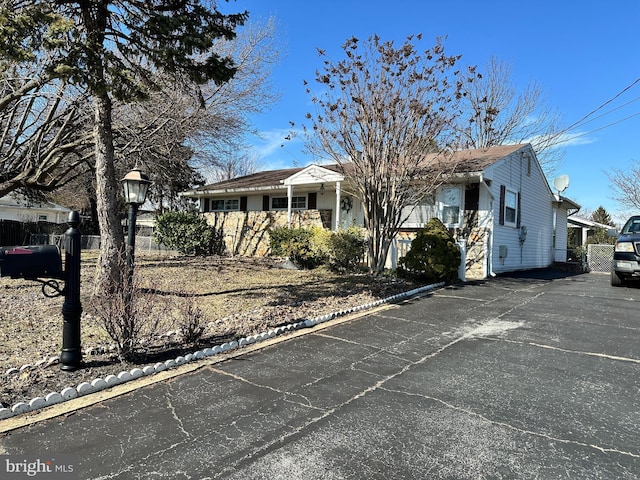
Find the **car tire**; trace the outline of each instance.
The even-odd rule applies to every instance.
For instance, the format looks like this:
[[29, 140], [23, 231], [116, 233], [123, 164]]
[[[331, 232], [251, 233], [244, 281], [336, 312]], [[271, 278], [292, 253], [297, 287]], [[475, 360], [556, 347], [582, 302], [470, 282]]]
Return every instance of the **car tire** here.
[[617, 274], [614, 269], [611, 272], [611, 286], [615, 287], [619, 287], [624, 285], [624, 280], [619, 276]]

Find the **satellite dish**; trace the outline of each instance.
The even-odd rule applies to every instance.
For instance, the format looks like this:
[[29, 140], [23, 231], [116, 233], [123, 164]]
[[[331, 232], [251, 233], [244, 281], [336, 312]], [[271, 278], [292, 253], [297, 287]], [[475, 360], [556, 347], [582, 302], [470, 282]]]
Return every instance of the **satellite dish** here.
[[561, 193], [568, 188], [569, 184], [569, 176], [565, 174], [563, 174], [553, 180], [553, 184], [554, 188], [559, 192], [557, 193]]

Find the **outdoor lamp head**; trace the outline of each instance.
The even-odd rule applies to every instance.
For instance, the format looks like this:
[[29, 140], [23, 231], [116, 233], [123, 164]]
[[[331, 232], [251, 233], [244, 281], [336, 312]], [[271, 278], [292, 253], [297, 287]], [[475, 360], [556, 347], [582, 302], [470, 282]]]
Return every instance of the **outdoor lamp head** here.
[[122, 181], [125, 199], [126, 203], [131, 203], [139, 205], [143, 204], [145, 200], [148, 188], [151, 182], [147, 176], [138, 169], [135, 168], [126, 174]]

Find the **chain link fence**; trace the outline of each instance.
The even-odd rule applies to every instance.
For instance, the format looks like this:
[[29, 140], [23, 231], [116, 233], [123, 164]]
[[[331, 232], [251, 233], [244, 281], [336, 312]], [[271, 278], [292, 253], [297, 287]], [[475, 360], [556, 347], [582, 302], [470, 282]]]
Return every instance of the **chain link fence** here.
[[609, 273], [611, 269], [614, 251], [614, 245], [602, 245], [592, 244], [588, 245], [587, 254], [587, 259], [589, 270], [592, 272], [598, 272]]
[[[136, 235], [136, 251], [139, 252], [144, 251], [148, 252], [165, 251], [170, 251], [167, 247], [160, 245], [155, 242], [153, 237], [149, 236]], [[62, 250], [64, 246], [64, 235], [31, 235], [31, 245], [49, 244], [58, 246]], [[86, 250], [96, 250], [100, 248], [100, 236], [82, 235], [81, 240], [81, 249]]]

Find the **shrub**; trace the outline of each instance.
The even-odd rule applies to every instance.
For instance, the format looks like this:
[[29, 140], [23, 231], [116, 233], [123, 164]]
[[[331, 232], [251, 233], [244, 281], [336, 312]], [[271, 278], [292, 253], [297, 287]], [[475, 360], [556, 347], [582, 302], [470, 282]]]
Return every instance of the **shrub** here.
[[101, 323], [105, 331], [116, 345], [118, 354], [121, 360], [134, 360], [140, 352], [145, 340], [154, 336], [158, 329], [165, 307], [157, 302], [145, 289], [141, 287], [138, 275], [134, 271], [129, 279], [130, 269], [122, 259], [120, 273], [125, 287], [124, 291], [113, 291], [107, 288], [100, 288], [92, 295], [89, 310]]
[[312, 269], [324, 263], [325, 259], [323, 253], [316, 248], [312, 241], [313, 234], [313, 230], [304, 228], [292, 229], [284, 227], [275, 229], [270, 232], [270, 245], [272, 255], [287, 257], [299, 267], [307, 269]]
[[206, 317], [204, 312], [198, 305], [196, 297], [183, 293], [183, 297], [181, 302], [177, 303], [177, 320], [178, 328], [185, 343], [193, 345], [197, 345], [204, 333]]
[[341, 230], [330, 235], [328, 239], [328, 261], [329, 267], [333, 270], [341, 272], [352, 271], [356, 270], [364, 256], [366, 245], [366, 241], [362, 230], [354, 227], [345, 230]]
[[412, 241], [410, 250], [399, 262], [399, 273], [418, 277], [423, 280], [452, 282], [458, 279], [458, 270], [461, 259], [461, 254], [452, 236], [440, 220], [434, 218], [427, 223], [423, 229], [418, 232], [416, 238]]
[[225, 247], [222, 231], [208, 224], [205, 218], [197, 213], [175, 212], [167, 212], [157, 217], [154, 238], [159, 243], [186, 255], [224, 255]]
[[322, 265], [326, 265], [333, 270], [341, 272], [353, 270], [357, 267], [364, 254], [366, 244], [363, 235], [359, 229], [353, 228], [336, 232], [332, 232], [321, 227], [295, 229], [283, 228], [273, 229], [270, 234], [270, 245], [272, 255], [289, 257], [294, 263], [302, 268], [312, 269]]

